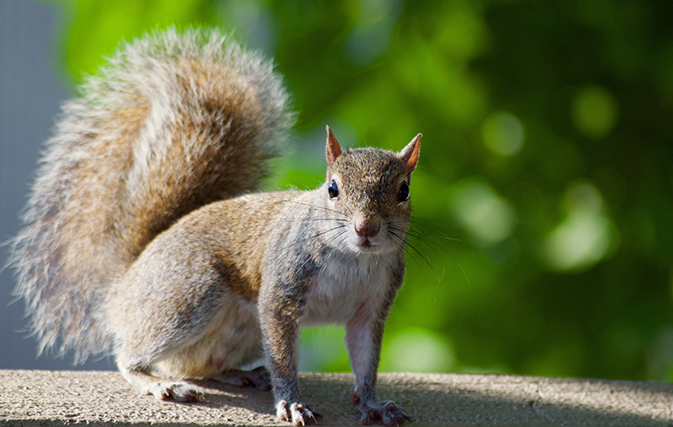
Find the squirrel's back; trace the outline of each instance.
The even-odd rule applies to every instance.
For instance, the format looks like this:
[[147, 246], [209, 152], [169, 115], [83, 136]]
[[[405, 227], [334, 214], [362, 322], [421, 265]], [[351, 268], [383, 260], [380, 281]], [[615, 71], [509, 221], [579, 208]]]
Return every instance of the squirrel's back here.
[[111, 340], [102, 324], [98, 308], [108, 284], [125, 271], [150, 241], [186, 213], [211, 202], [255, 190], [266, 175], [268, 160], [278, 154], [278, 146], [291, 126], [293, 118], [281, 78], [273, 72], [271, 63], [256, 53], [245, 51], [228, 37], [215, 30], [190, 30], [183, 32], [170, 29], [147, 36], [122, 47], [96, 76], [90, 77], [82, 87], [80, 97], [65, 104], [54, 135], [48, 142], [24, 216], [24, 227], [13, 243], [10, 263], [16, 268], [18, 281], [15, 293], [25, 299], [32, 330], [39, 340], [41, 350], [56, 346], [59, 354], [74, 348], [76, 361], [107, 350]]

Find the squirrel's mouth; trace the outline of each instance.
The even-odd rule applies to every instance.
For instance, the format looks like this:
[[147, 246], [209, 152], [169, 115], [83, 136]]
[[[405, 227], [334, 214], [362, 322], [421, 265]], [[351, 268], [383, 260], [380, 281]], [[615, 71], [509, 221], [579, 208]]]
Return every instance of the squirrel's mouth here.
[[361, 239], [357, 242], [358, 247], [365, 249], [370, 249], [374, 247], [375, 246], [371, 241], [369, 238], [366, 237]]

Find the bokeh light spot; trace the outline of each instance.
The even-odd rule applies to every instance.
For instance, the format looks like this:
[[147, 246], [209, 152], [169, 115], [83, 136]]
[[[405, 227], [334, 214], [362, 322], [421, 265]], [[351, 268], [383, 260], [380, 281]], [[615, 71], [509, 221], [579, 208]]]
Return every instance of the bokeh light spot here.
[[596, 139], [604, 137], [611, 132], [615, 125], [617, 117], [618, 109], [616, 101], [612, 95], [606, 90], [600, 87], [595, 86], [591, 86], [582, 89], [577, 93], [573, 100], [571, 107], [571, 115], [573, 124], [577, 131], [585, 136]]
[[516, 212], [509, 202], [500, 196], [486, 183], [476, 180], [471, 180], [458, 185], [458, 189], [452, 200], [451, 209], [454, 217], [461, 226], [475, 239], [476, 243], [486, 246], [490, 246], [498, 243], [510, 236], [514, 229], [516, 221]]
[[392, 33], [394, 25], [401, 9], [400, 0], [360, 0], [357, 2], [359, 11], [358, 16], [358, 21], [346, 41], [346, 45], [348, 57], [356, 64], [363, 65], [370, 63], [387, 51]]
[[397, 333], [387, 346], [386, 357], [381, 362], [382, 370], [404, 372], [447, 372], [453, 367], [455, 360], [453, 351], [447, 342], [438, 335], [422, 328], [407, 328]]
[[616, 227], [602, 210], [603, 202], [600, 192], [593, 185], [585, 183], [573, 184], [566, 192], [565, 203], [568, 212], [567, 217], [545, 238], [543, 252], [546, 263], [552, 268], [559, 271], [584, 271], [603, 259], [617, 239]]
[[482, 135], [486, 146], [495, 153], [505, 156], [512, 156], [518, 153], [523, 146], [525, 133], [524, 128], [520, 120], [512, 114], [505, 112], [495, 112], [487, 117], [482, 126]]

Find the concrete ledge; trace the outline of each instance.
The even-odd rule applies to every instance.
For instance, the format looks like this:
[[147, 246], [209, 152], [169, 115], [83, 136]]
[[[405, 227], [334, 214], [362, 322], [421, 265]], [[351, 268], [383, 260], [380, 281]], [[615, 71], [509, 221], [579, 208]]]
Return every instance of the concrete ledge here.
[[[591, 425], [612, 426], [673, 426], [673, 384], [666, 383], [544, 378], [494, 375], [469, 375], [379, 374], [379, 394], [381, 398], [395, 400], [413, 417], [415, 426], [575, 426]], [[182, 404], [158, 401], [135, 391], [115, 372], [44, 371], [0, 370], [0, 426], [70, 426], [81, 425], [98, 426], [155, 425], [159, 426], [236, 425], [255, 426], [290, 425], [276, 421], [271, 414], [273, 402], [271, 393], [248, 389], [241, 389], [208, 381], [195, 382], [207, 389], [207, 402], [196, 404]], [[348, 374], [303, 374], [300, 379], [304, 400], [324, 417], [321, 425], [346, 426], [359, 425], [358, 411], [349, 403], [353, 377]]]

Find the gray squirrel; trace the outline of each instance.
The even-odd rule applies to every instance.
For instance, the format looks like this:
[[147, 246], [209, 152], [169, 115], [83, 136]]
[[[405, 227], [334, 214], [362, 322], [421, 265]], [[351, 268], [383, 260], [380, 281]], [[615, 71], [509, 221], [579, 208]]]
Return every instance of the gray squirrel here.
[[[95, 354], [114, 354], [120, 373], [139, 390], [159, 398], [187, 402], [203, 399], [203, 390], [184, 379], [207, 378], [274, 391], [276, 416], [295, 425], [314, 424], [320, 416], [301, 401], [297, 377], [299, 327], [321, 324], [343, 324], [355, 382], [352, 401], [361, 411], [363, 425], [378, 419], [390, 427], [411, 419], [394, 402], [378, 400], [375, 389], [384, 324], [404, 276], [406, 239], [411, 216], [409, 184], [419, 156], [420, 133], [399, 153], [371, 148], [342, 150], [328, 126], [326, 183], [312, 191], [259, 192], [261, 180], [268, 176], [269, 160], [277, 156], [294, 119], [282, 79], [263, 56], [246, 50], [217, 30], [193, 29], [178, 32], [175, 28], [150, 34], [120, 48], [97, 75], [88, 78], [81, 88], [81, 96], [66, 103], [42, 159], [24, 217], [24, 227], [13, 242], [10, 262], [17, 271], [16, 295], [24, 297], [32, 331], [40, 342], [39, 352], [54, 347], [59, 354], [74, 349], [76, 362]], [[264, 357], [268, 369], [238, 370]]]

